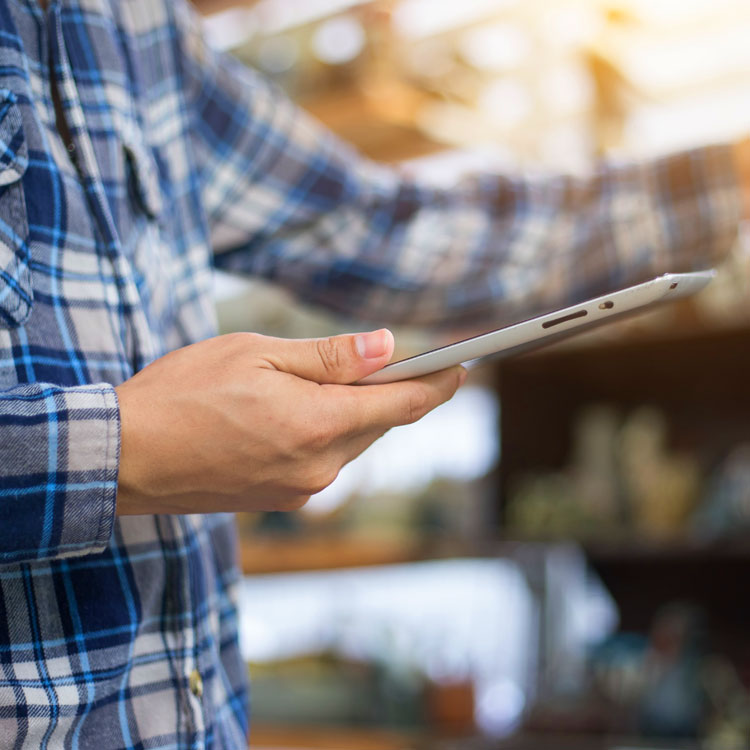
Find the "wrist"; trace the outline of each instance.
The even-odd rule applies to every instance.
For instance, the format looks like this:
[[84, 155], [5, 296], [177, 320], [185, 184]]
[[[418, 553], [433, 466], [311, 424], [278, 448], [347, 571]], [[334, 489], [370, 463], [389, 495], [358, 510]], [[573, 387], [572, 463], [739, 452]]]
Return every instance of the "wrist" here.
[[120, 445], [117, 488], [116, 509], [116, 515], [137, 515], [153, 513], [153, 505], [142, 488], [146, 483], [141, 476], [143, 472], [139, 465], [138, 458], [141, 452], [137, 438], [137, 428], [133, 423], [133, 415], [127, 393], [127, 389], [122, 385], [115, 388], [120, 412]]

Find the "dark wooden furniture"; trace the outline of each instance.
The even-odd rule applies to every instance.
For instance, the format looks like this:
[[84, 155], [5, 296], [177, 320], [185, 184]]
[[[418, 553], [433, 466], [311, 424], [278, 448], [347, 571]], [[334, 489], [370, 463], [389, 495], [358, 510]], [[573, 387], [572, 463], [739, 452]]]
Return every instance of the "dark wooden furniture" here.
[[[719, 329], [682, 328], [674, 332], [597, 341], [593, 344], [567, 344], [507, 361], [500, 368], [498, 387], [501, 401], [502, 468], [499, 474], [500, 514], [514, 479], [526, 472], [561, 469], [569, 459], [573, 425], [583, 406], [605, 402], [625, 411], [644, 405], [656, 406], [667, 418], [669, 447], [692, 453], [707, 474], [737, 445], [750, 442], [750, 325]], [[741, 664], [750, 665], [750, 600], [747, 596], [747, 582], [750, 578], [750, 535], [739, 534], [733, 539], [704, 545], [687, 537], [663, 541], [647, 540], [633, 536], [617, 540], [591, 540], [583, 543], [590, 560], [619, 605], [622, 629], [645, 632], [657, 610], [666, 602], [680, 600], [696, 603], [708, 613], [713, 648]]]

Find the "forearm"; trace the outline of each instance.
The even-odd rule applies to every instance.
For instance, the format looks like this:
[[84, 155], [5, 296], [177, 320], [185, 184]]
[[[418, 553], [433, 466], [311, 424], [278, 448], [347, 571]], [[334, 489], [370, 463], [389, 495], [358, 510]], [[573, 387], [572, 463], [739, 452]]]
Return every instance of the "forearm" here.
[[101, 552], [108, 542], [114, 519], [119, 443], [119, 414], [114, 388], [105, 384], [72, 388], [62, 388], [49, 384], [30, 384], [0, 392], [0, 564], [27, 562]]
[[362, 162], [345, 167], [337, 161], [327, 170], [348, 184], [348, 199], [314, 222], [257, 243], [251, 253], [240, 252], [222, 259], [224, 265], [265, 275], [311, 301], [382, 322], [403, 321], [428, 324], [449, 320], [455, 323], [474, 323], [511, 318], [617, 288], [661, 272], [709, 267], [726, 255], [735, 240], [741, 209], [740, 185], [731, 147], [711, 147], [643, 164], [603, 165], [591, 178], [545, 177], [535, 179], [490, 175], [474, 176], [452, 190], [438, 191], [401, 178], [397, 174]]

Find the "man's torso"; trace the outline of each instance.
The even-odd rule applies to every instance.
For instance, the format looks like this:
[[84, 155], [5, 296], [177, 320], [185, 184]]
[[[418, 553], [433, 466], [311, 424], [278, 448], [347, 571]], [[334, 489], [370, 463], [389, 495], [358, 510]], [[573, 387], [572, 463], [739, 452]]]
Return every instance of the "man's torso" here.
[[[0, 164], [0, 391], [33, 381], [72, 386], [103, 382], [116, 385], [162, 353], [215, 333], [208, 234], [200, 202], [198, 169], [191, 154], [188, 134], [190, 123], [183, 97], [170, 4], [146, 0], [110, 6], [107, 1], [55, 4], [44, 14], [33, 0], [0, 2], [0, 138], [7, 148]], [[0, 567], [0, 745], [18, 747], [237, 747], [244, 735], [245, 695], [244, 670], [237, 649], [233, 586], [236, 581], [234, 533], [229, 518], [139, 517], [117, 522], [108, 548], [102, 555]], [[48, 71], [53, 70], [74, 148], [70, 153], [58, 131]], [[196, 688], [196, 673], [201, 675], [202, 691]]]

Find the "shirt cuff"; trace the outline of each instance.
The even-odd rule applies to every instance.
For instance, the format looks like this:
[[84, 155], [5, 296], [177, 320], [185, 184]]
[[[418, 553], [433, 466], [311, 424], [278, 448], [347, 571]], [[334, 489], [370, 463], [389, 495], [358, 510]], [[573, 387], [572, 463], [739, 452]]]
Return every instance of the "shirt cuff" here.
[[80, 490], [71, 488], [64, 518], [61, 557], [98, 553], [104, 551], [111, 537], [115, 517], [120, 448], [120, 423], [119, 405], [114, 387], [108, 384], [100, 384], [88, 390], [82, 388], [74, 400], [81, 399], [75, 407], [83, 417], [78, 424], [76, 439], [68, 444], [69, 464], [79, 468], [80, 472], [91, 477]]
[[0, 471], [3, 489], [0, 493], [0, 564], [31, 562], [100, 553], [106, 548], [111, 536], [114, 522], [120, 443], [120, 419], [115, 389], [109, 383], [67, 388], [46, 384], [28, 384], [0, 394]]

